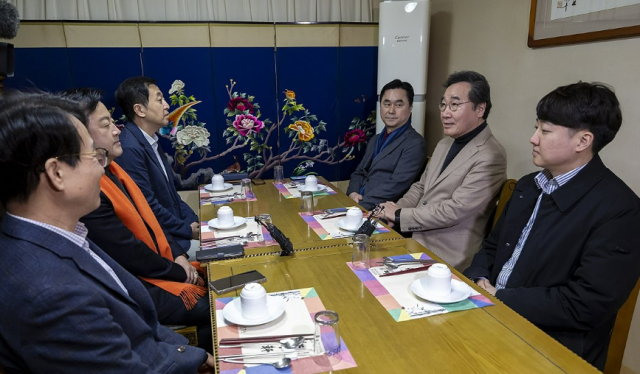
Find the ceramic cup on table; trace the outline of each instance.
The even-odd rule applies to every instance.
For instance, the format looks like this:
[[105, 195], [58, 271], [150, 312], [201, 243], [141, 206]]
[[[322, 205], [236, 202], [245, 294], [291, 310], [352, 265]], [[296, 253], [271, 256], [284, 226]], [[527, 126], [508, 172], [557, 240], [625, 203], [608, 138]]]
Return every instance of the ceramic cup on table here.
[[221, 227], [228, 227], [233, 226], [234, 222], [234, 214], [232, 209], [228, 206], [223, 206], [218, 209], [217, 213], [218, 225]]
[[312, 175], [310, 175], [305, 178], [305, 185], [304, 189], [307, 191], [316, 191], [318, 187], [318, 182], [316, 176]]
[[263, 286], [257, 283], [248, 283], [242, 290], [240, 294], [241, 313], [243, 318], [248, 320], [261, 318], [268, 312], [267, 305], [267, 298], [266, 291]]
[[211, 181], [212, 187], [212, 188], [216, 190], [220, 190], [224, 189], [224, 179], [222, 175], [218, 174], [214, 174]]
[[451, 285], [452, 275], [451, 271], [447, 265], [439, 263], [435, 263], [429, 268], [425, 277], [420, 279], [421, 285], [424, 290], [429, 293], [436, 296], [446, 296], [451, 294]]
[[345, 226], [349, 229], [356, 229], [360, 227], [362, 223], [363, 216], [363, 212], [358, 208], [356, 207], [352, 207], [347, 210], [345, 221]]

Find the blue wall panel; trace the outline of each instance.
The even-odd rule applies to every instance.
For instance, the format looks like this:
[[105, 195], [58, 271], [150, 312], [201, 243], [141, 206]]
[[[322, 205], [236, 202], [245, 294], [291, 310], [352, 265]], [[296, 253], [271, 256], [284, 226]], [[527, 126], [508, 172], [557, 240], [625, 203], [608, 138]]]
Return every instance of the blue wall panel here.
[[[352, 120], [356, 117], [364, 121], [376, 108], [377, 92], [377, 58], [378, 51], [377, 47], [341, 47], [339, 58], [339, 89], [338, 98], [340, 105], [340, 133], [342, 137], [340, 141], [342, 142]], [[339, 174], [335, 179], [340, 180], [348, 180], [365, 152], [366, 144], [362, 143], [360, 150], [354, 149], [353, 155], [356, 160], [349, 162], [344, 162], [339, 169]], [[375, 128], [372, 124], [373, 128], [371, 132], [375, 135]]]
[[95, 87], [104, 90], [105, 105], [110, 109], [116, 107], [115, 119], [119, 118], [122, 113], [116, 105], [114, 93], [120, 83], [125, 79], [132, 76], [138, 76], [142, 74], [140, 55], [140, 48], [68, 48], [69, 60], [72, 77], [72, 87]]
[[[338, 47], [289, 47], [278, 49], [277, 59], [279, 92], [287, 89], [295, 91], [297, 102], [302, 103], [309, 112], [316, 115], [318, 119], [326, 122], [326, 131], [314, 135], [318, 140], [323, 139], [327, 141], [329, 147], [336, 145], [340, 138], [340, 124], [338, 96]], [[317, 159], [312, 170], [332, 181], [338, 176], [338, 166], [320, 163]], [[285, 176], [290, 175], [294, 169], [304, 158], [292, 160], [285, 164]], [[281, 129], [281, 153], [287, 151], [291, 142]], [[291, 121], [287, 118], [282, 127], [290, 125]], [[281, 105], [285, 94], [280, 92], [279, 96]], [[310, 157], [316, 156], [317, 152], [309, 152]], [[327, 158], [321, 156], [320, 161]], [[298, 113], [292, 115], [299, 117]]]
[[[217, 47], [213, 48], [97, 48], [16, 48], [16, 77], [5, 80], [7, 87], [22, 88], [34, 86], [52, 92], [72, 87], [87, 86], [97, 87], [105, 91], [105, 103], [108, 108], [117, 107], [113, 118], [120, 118], [122, 111], [116, 106], [114, 93], [118, 85], [126, 78], [143, 74], [156, 79], [167, 100], [173, 80], [182, 80], [185, 84], [184, 93], [203, 102], [193, 107], [197, 111], [198, 121], [205, 123], [210, 135], [211, 152], [206, 155], [209, 161], [193, 164], [187, 169], [178, 167], [186, 179], [193, 173], [203, 169], [192, 182], [201, 183], [211, 170], [219, 173], [234, 163], [234, 155], [239, 159], [242, 169], [246, 170], [250, 166], [245, 160], [245, 153], [254, 158], [258, 153], [249, 149], [252, 144], [240, 142], [234, 150], [223, 155], [229, 148], [223, 133], [227, 127], [227, 117], [223, 112], [229, 100], [226, 86], [235, 81], [234, 91], [254, 96], [254, 103], [260, 103], [261, 120], [269, 119], [275, 124], [282, 115], [286, 89], [295, 91], [297, 101], [326, 124], [326, 131], [315, 134], [316, 146], [322, 138], [330, 148], [342, 142], [352, 119], [357, 116], [363, 120], [375, 109], [376, 95], [377, 47], [280, 47], [275, 53], [273, 47]], [[350, 159], [338, 164], [323, 163], [327, 155], [315, 160], [312, 168], [300, 173], [315, 172], [331, 180], [348, 179], [359, 161], [364, 150], [364, 143], [361, 151], [354, 150]], [[293, 122], [288, 114], [279, 130], [273, 131], [267, 144], [275, 155], [288, 151], [292, 141], [283, 130]], [[292, 157], [285, 165], [285, 176], [291, 175], [300, 163], [318, 155], [318, 149]], [[160, 141], [167, 153], [174, 154], [168, 139]], [[260, 177], [271, 178], [273, 165], [269, 165]], [[341, 160], [346, 154], [338, 148], [333, 161]], [[194, 153], [187, 161], [187, 165], [201, 158]], [[300, 117], [303, 113], [297, 112], [292, 115]]]
[[4, 82], [5, 86], [17, 89], [32, 89], [35, 87], [42, 90], [55, 92], [73, 86], [67, 48], [15, 48], [15, 72], [14, 77], [7, 78]]

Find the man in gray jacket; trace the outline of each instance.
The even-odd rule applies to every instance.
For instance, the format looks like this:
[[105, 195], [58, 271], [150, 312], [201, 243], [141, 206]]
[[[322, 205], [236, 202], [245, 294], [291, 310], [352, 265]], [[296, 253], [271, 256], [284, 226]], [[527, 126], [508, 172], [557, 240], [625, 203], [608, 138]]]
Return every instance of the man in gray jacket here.
[[412, 86], [408, 83], [396, 79], [385, 85], [382, 89], [380, 95], [381, 118], [385, 124], [385, 128], [380, 134], [376, 134], [369, 142], [364, 157], [351, 177], [347, 195], [366, 209], [372, 209], [376, 204], [388, 201], [397, 201], [409, 188], [418, 177], [424, 168], [427, 160], [427, 147], [424, 138], [414, 130], [411, 124], [411, 115], [414, 93]]

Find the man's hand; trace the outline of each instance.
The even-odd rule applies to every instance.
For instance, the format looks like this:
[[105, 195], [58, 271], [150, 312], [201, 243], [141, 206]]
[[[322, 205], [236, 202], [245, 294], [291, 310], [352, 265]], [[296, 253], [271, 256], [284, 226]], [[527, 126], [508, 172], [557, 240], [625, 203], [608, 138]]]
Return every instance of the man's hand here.
[[200, 223], [198, 222], [194, 222], [189, 226], [191, 226], [192, 232], [192, 239], [197, 240], [199, 239], [200, 235]]
[[356, 192], [351, 192], [353, 193], [349, 194], [349, 197], [357, 203], [359, 203], [362, 199], [363, 201], [363, 196]]
[[489, 281], [489, 280], [485, 278], [481, 278], [475, 283], [493, 296], [495, 296], [497, 290], [496, 289]]
[[207, 359], [198, 370], [198, 374], [213, 374], [215, 371], [215, 364], [216, 364], [215, 360], [211, 354], [207, 353]]
[[185, 283], [193, 284], [196, 284], [198, 278], [198, 274], [196, 269], [192, 266], [184, 256], [179, 256], [173, 261], [182, 267], [185, 271], [187, 275], [187, 281], [186, 279]]
[[384, 203], [379, 204], [384, 208], [382, 218], [384, 218], [388, 221], [391, 222], [395, 222], [395, 211], [399, 209], [395, 203], [390, 201], [388, 201]]

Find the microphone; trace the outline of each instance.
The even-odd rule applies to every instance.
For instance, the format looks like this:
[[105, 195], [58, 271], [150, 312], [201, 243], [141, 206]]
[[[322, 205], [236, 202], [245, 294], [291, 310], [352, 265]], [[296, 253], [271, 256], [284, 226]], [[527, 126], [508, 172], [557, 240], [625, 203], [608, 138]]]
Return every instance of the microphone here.
[[18, 31], [19, 25], [19, 14], [15, 6], [5, 0], [0, 0], [0, 39], [12, 39], [16, 37]]

